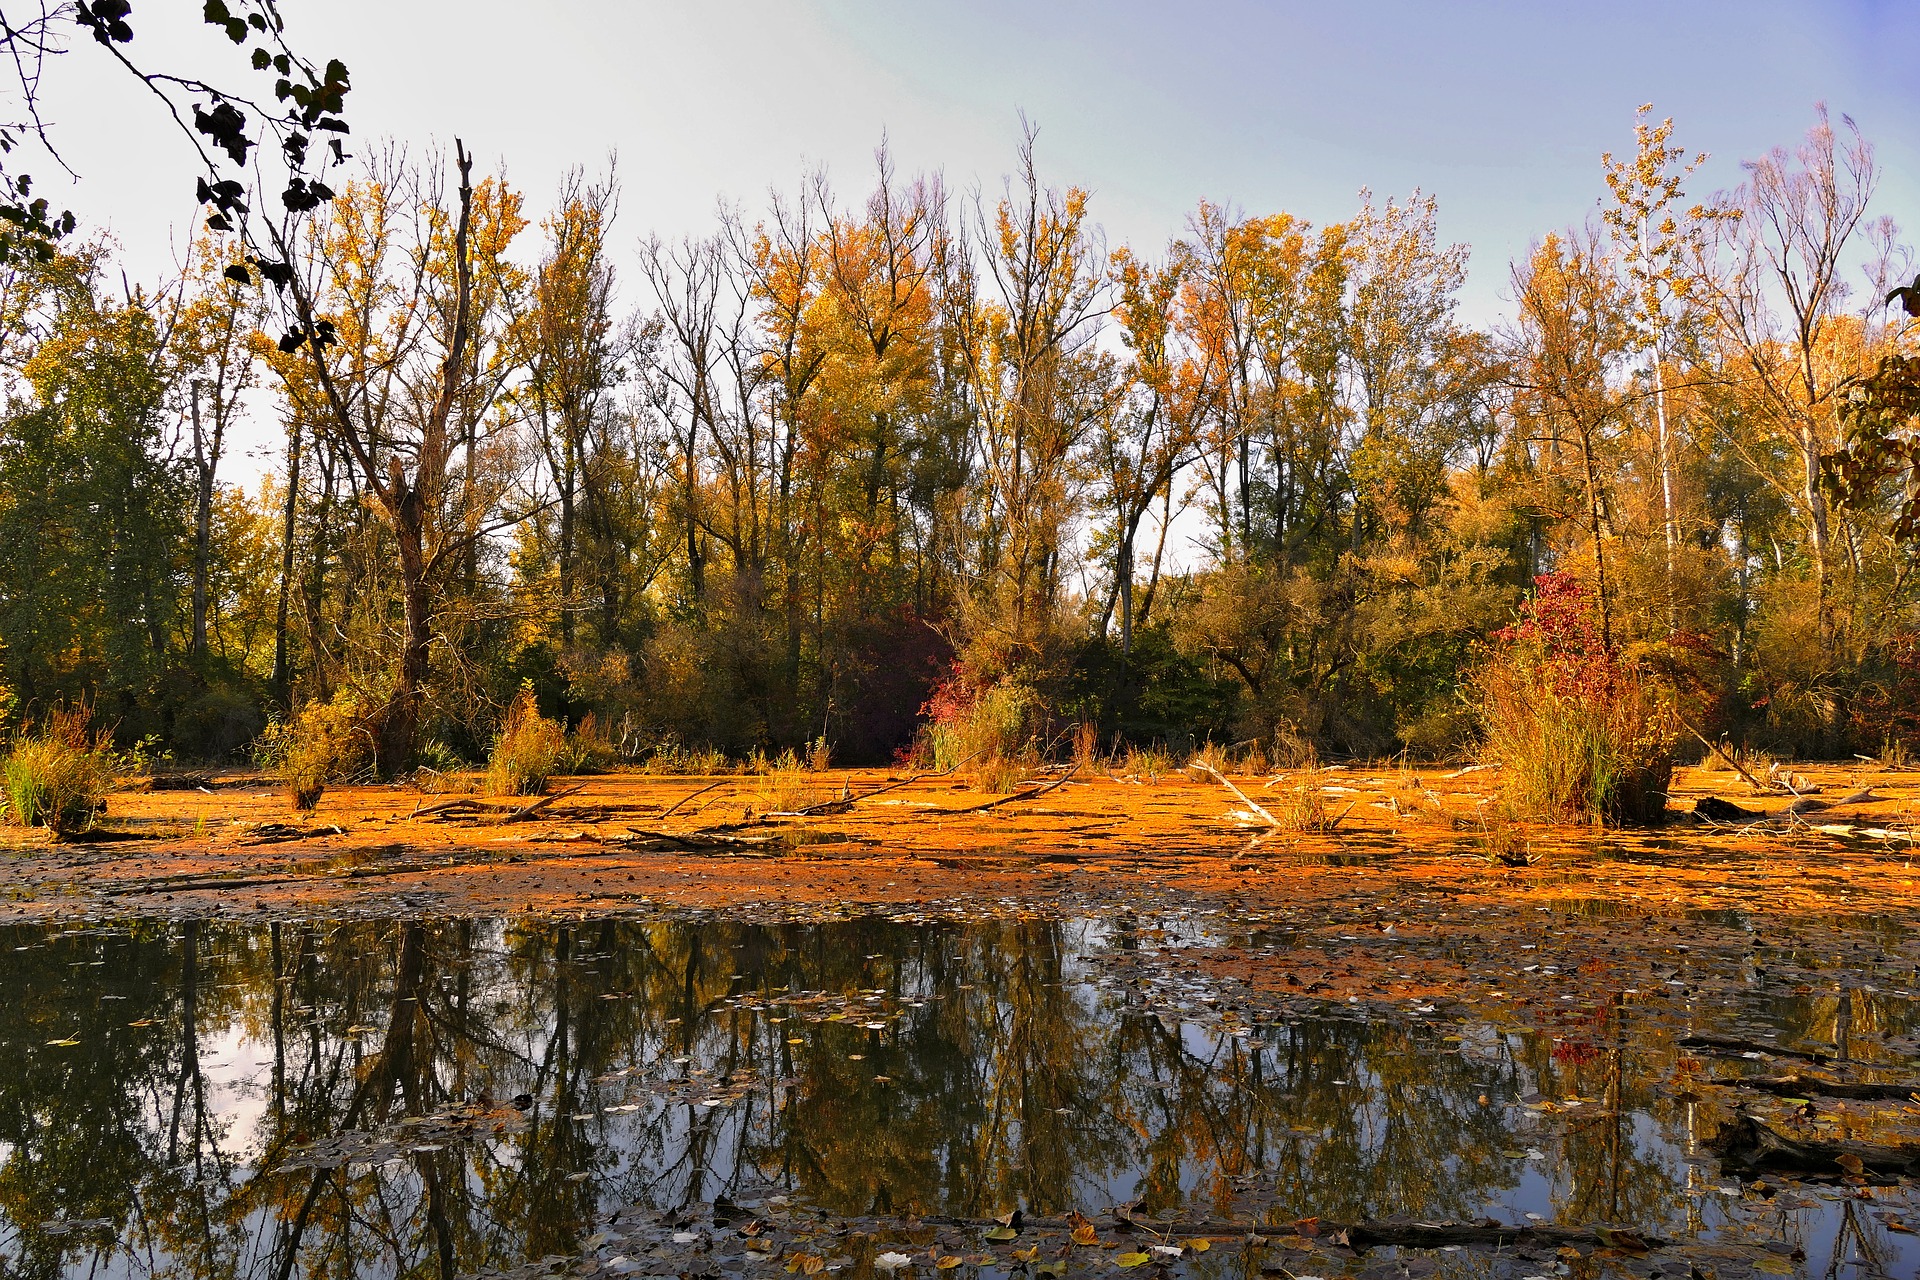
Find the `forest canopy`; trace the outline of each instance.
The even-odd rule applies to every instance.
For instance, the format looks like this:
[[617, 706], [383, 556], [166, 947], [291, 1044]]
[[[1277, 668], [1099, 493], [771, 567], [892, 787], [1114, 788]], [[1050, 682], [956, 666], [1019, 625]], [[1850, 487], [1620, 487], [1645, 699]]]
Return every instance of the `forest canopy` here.
[[[946, 708], [991, 706], [1035, 738], [1081, 726], [1104, 742], [1265, 743], [1337, 753], [1445, 756], [1474, 741], [1473, 673], [1543, 579], [1591, 600], [1604, 642], [1670, 686], [1690, 727], [1784, 750], [1830, 756], [1920, 743], [1920, 609], [1911, 500], [1913, 326], [1894, 287], [1913, 269], [1894, 225], [1874, 208], [1876, 160], [1858, 131], [1819, 112], [1803, 140], [1753, 160], [1736, 191], [1690, 191], [1697, 163], [1644, 108], [1622, 154], [1599, 159], [1592, 216], [1542, 234], [1511, 271], [1511, 317], [1486, 327], [1460, 317], [1469, 247], [1447, 242], [1435, 198], [1360, 196], [1342, 223], [1201, 201], [1166, 244], [1108, 246], [1088, 192], [1051, 182], [1030, 128], [997, 191], [957, 196], [938, 174], [899, 174], [883, 146], [865, 188], [848, 193], [821, 174], [672, 241], [619, 221], [619, 174], [581, 170], [534, 200], [468, 158], [372, 147], [331, 167], [327, 187], [261, 258], [218, 200], [180, 278], [127, 287], [104, 240], [80, 227], [0, 265], [0, 699], [13, 723], [83, 701], [120, 737], [206, 760], [242, 754], [267, 725], [315, 704], [355, 706], [386, 775], [423, 760], [476, 759], [522, 689], [552, 718], [595, 722], [630, 760], [671, 750], [776, 751], [824, 741], [846, 763], [891, 759]], [[244, 418], [281, 441], [269, 474], [237, 484], [229, 451]]]

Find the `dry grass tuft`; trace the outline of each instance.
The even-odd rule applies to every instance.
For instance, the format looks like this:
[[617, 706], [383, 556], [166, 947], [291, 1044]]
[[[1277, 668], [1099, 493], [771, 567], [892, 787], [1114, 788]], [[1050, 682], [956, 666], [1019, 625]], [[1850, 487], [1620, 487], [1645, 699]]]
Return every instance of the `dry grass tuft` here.
[[551, 777], [562, 770], [569, 745], [562, 725], [541, 715], [533, 691], [524, 688], [516, 695], [490, 753], [486, 779], [486, 790], [494, 795], [536, 796], [544, 793]]
[[63, 836], [89, 828], [105, 807], [105, 798], [116, 777], [116, 761], [107, 732], [90, 733], [91, 709], [83, 703], [49, 713], [37, 734], [17, 736], [0, 766], [0, 790], [4, 790], [4, 817], [16, 825], [45, 827]]
[[278, 777], [293, 808], [302, 813], [313, 813], [328, 784], [346, 780], [371, 767], [373, 739], [365, 703], [345, 690], [328, 702], [311, 701], [291, 720], [271, 723], [255, 743], [255, 760]]

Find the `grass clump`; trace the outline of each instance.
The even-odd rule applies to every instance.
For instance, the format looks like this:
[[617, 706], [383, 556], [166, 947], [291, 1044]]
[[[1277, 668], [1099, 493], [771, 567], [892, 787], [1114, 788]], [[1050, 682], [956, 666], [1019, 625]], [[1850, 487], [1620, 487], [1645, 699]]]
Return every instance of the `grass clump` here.
[[0, 766], [0, 781], [5, 819], [14, 825], [47, 827], [61, 836], [89, 828], [105, 807], [105, 799], [117, 775], [117, 763], [107, 731], [89, 732], [91, 711], [84, 703], [49, 713], [38, 732], [16, 736]]
[[366, 703], [351, 691], [342, 691], [328, 701], [310, 700], [292, 719], [269, 724], [255, 744], [255, 761], [278, 777], [292, 807], [298, 812], [312, 814], [328, 785], [347, 780], [371, 766], [373, 740]]
[[926, 744], [936, 770], [953, 771], [970, 764], [976, 785], [990, 792], [1005, 794], [1017, 789], [1039, 763], [1037, 743], [1045, 718], [1045, 707], [1035, 690], [1022, 683], [1006, 679], [984, 689], [976, 689], [959, 673], [937, 685], [921, 711], [931, 719], [924, 732]]
[[770, 760], [757, 750], [749, 767], [758, 777], [755, 793], [755, 808], [758, 813], [792, 813], [832, 799], [831, 789], [824, 785], [826, 754], [819, 742], [804, 760], [789, 748]]
[[523, 688], [515, 697], [491, 749], [486, 776], [486, 790], [494, 795], [533, 796], [544, 794], [551, 777], [562, 771], [568, 752], [567, 736], [561, 724], [541, 715], [533, 691]]
[[1517, 813], [1551, 821], [1640, 826], [1661, 821], [1674, 764], [1678, 724], [1670, 693], [1602, 637], [1593, 600], [1582, 584], [1563, 575], [1542, 575], [1518, 623], [1496, 634], [1494, 653], [1476, 677], [1476, 691], [1488, 752], [1504, 769], [1505, 797]]
[[702, 776], [723, 775], [734, 771], [733, 763], [724, 752], [716, 748], [690, 748], [671, 742], [654, 748], [637, 766], [637, 771], [646, 774], [662, 776]]

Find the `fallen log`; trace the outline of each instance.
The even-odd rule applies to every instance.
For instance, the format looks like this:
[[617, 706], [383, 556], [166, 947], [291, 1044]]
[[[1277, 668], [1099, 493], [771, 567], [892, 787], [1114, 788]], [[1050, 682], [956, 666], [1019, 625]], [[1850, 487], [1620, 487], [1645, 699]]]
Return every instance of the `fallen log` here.
[[1866, 1101], [1907, 1101], [1920, 1094], [1920, 1082], [1883, 1083], [1833, 1080], [1821, 1077], [1797, 1075], [1715, 1078], [1713, 1084], [1732, 1088], [1758, 1091], [1785, 1097], [1804, 1098], [1819, 1096]]
[[515, 809], [501, 820], [503, 824], [521, 821], [538, 813], [560, 799], [577, 793], [585, 788], [581, 785], [576, 786], [545, 795], [532, 802]]
[[1754, 822], [1763, 821], [1769, 816], [1763, 811], [1749, 809], [1716, 796], [1707, 796], [1696, 802], [1692, 813], [1698, 820], [1716, 822]]
[[763, 848], [780, 844], [779, 836], [758, 837], [738, 836], [718, 831], [708, 831], [679, 834], [634, 827], [627, 827], [631, 837], [624, 842], [630, 845], [638, 841], [665, 842], [692, 851], [710, 851], [723, 848]]
[[1913, 1176], [1920, 1173], [1920, 1144], [1878, 1144], [1861, 1141], [1790, 1137], [1780, 1133], [1750, 1114], [1739, 1114], [1702, 1145], [1718, 1157], [1724, 1169], [1750, 1174], [1768, 1172], [1791, 1173], [1801, 1177], [1836, 1179], [1852, 1176]]
[[502, 801], [465, 797], [440, 803], [418, 811], [411, 816], [423, 818], [440, 816], [452, 813], [470, 813], [476, 816], [500, 814], [498, 821], [503, 824], [521, 821], [540, 812], [561, 798], [578, 793], [584, 786], [577, 786], [543, 795], [530, 802]]

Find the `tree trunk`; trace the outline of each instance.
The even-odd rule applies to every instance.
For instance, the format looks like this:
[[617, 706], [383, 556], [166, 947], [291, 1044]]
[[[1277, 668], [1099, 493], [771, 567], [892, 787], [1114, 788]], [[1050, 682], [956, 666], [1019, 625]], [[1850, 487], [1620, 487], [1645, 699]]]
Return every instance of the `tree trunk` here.
[[376, 767], [381, 777], [390, 778], [403, 771], [413, 756], [420, 709], [428, 676], [432, 630], [432, 588], [425, 549], [426, 499], [400, 475], [400, 464], [394, 459], [389, 482], [395, 501], [392, 521], [400, 562], [403, 615], [403, 635], [395, 682], [382, 715], [376, 747]]
[[1592, 430], [1582, 425], [1580, 438], [1588, 511], [1588, 524], [1592, 547], [1602, 644], [1611, 649], [1610, 598], [1601, 528], [1602, 523], [1599, 487], [1592, 447]]
[[1798, 431], [1804, 470], [1803, 498], [1807, 507], [1810, 551], [1815, 574], [1819, 641], [1823, 652], [1831, 650], [1835, 637], [1830, 590], [1830, 560], [1831, 556], [1827, 502], [1820, 485], [1821, 461], [1820, 440], [1811, 422], [1802, 422]]
[[290, 600], [295, 559], [295, 525], [302, 453], [302, 435], [298, 424], [290, 424], [288, 430], [288, 457], [287, 490], [283, 513], [280, 579], [276, 610], [273, 687], [276, 700], [283, 707], [290, 709], [290, 685], [291, 679], [288, 629]]
[[568, 434], [563, 446], [565, 460], [559, 490], [560, 506], [558, 560], [560, 606], [560, 631], [563, 644], [571, 646], [574, 636], [574, 616], [576, 517], [575, 502], [577, 445], [573, 426], [570, 422], [565, 426]]
[[195, 555], [192, 585], [192, 630], [191, 657], [196, 664], [204, 663], [207, 653], [208, 588], [213, 494], [216, 468], [218, 463], [218, 429], [210, 448], [203, 432], [200, 410], [200, 380], [190, 382], [191, 420], [197, 476], [197, 497], [195, 535]]
[[1663, 364], [1657, 346], [1653, 352], [1658, 463], [1661, 478], [1665, 548], [1665, 576], [1668, 635], [1672, 637], [1678, 631], [1677, 564], [1679, 538], [1675, 499], [1671, 436], [1665, 396]]

